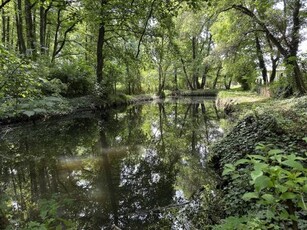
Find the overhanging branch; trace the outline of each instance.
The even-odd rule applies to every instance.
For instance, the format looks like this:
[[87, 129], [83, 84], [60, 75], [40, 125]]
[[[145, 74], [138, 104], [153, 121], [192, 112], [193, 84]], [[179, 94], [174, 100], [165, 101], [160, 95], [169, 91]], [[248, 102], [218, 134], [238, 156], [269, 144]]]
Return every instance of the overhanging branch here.
[[146, 31], [149, 21], [153, 13], [154, 5], [154, 4], [156, 0], [153, 0], [151, 4], [151, 7], [147, 18], [146, 21], [144, 28], [138, 43], [138, 47], [136, 57], [137, 59], [140, 52], [140, 49], [141, 43]]

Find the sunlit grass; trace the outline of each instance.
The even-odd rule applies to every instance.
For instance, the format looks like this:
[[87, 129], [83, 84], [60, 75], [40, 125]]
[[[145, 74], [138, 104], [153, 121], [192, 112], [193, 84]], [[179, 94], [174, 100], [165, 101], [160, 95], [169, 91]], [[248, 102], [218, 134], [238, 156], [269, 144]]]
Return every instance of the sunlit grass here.
[[280, 99], [276, 99], [262, 96], [254, 92], [243, 91], [237, 88], [238, 89], [220, 91], [218, 95], [218, 99], [222, 101], [221, 103], [227, 103], [231, 102], [234, 107], [234, 111], [231, 115], [237, 119], [241, 119], [248, 114], [269, 114], [275, 117], [280, 125], [285, 130], [290, 133], [302, 132], [307, 135], [307, 96], [302, 97], [298, 98]]
[[218, 93], [218, 98], [224, 99], [223, 98], [231, 99], [237, 103], [247, 103], [251, 102], [264, 101], [269, 99], [270, 98], [266, 97], [260, 95], [255, 92], [248, 91], [244, 91], [240, 88], [234, 88], [236, 89], [227, 90], [223, 90]]

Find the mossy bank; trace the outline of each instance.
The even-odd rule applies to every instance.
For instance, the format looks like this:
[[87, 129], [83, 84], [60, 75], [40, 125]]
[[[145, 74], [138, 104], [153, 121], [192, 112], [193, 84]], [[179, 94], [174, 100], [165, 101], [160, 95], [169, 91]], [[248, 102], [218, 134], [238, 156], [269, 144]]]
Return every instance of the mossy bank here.
[[303, 97], [281, 100], [266, 99], [248, 104], [244, 102], [235, 104], [231, 116], [235, 115], [242, 117], [223, 139], [212, 147], [210, 158], [210, 165], [217, 171], [221, 178], [219, 186], [223, 193], [222, 198], [224, 212], [218, 225], [213, 228], [218, 229], [233, 229], [234, 225], [238, 229], [273, 229], [306, 229], [307, 225], [305, 220], [307, 216], [306, 209], [306, 188], [307, 176], [306, 165], [307, 143], [307, 96]]

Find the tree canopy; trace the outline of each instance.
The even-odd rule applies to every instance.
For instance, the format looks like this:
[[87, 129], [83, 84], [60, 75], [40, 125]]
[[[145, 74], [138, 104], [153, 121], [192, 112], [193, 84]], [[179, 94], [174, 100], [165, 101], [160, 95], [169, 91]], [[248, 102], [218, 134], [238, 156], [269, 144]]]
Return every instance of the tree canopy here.
[[0, 4], [1, 14], [1, 47], [0, 96], [18, 98], [28, 96], [57, 94], [76, 96], [98, 91], [105, 96], [118, 93], [134, 94], [155, 92], [160, 95], [166, 90], [193, 90], [211, 88], [230, 88], [232, 84], [238, 83], [245, 89], [255, 88], [259, 80], [265, 85], [274, 84], [281, 90], [301, 94], [306, 94], [306, 54], [299, 52], [300, 44], [304, 41], [303, 32], [306, 28], [307, 19], [306, 15], [307, 4], [301, 0], [232, 1], [226, 0], [219, 1], [213, 0], [131, 0], [125, 1], [107, 0], [26, 0], [4, 1]]

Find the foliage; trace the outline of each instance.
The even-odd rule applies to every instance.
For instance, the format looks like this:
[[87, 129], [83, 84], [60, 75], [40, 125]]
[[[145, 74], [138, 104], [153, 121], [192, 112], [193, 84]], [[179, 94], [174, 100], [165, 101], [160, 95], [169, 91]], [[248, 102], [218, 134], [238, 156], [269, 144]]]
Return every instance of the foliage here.
[[0, 64], [2, 67], [0, 70], [0, 77], [1, 81], [0, 88], [0, 95], [4, 96], [7, 98], [12, 98], [16, 100], [16, 103], [21, 98], [37, 96], [40, 92], [39, 87], [39, 83], [37, 80], [38, 76], [38, 72], [39, 66], [35, 63], [28, 60], [24, 58], [20, 57], [13, 53], [1, 47], [0, 50]]
[[[258, 145], [256, 148], [259, 154], [253, 155], [248, 155], [247, 158], [240, 159], [233, 164], [226, 164], [223, 172], [223, 176], [230, 176], [232, 183], [236, 184], [244, 182], [247, 173], [251, 187], [251, 192], [245, 192], [241, 199], [248, 201], [252, 201], [256, 202], [255, 208], [258, 213], [256, 216], [260, 223], [267, 228], [286, 228], [290, 227], [293, 229], [298, 229], [298, 222], [301, 223], [300, 216], [306, 215], [307, 208], [305, 198], [307, 191], [307, 171], [304, 165], [304, 157], [300, 157], [297, 153], [287, 153], [283, 150], [273, 148], [269, 145]], [[237, 221], [240, 219], [232, 218]], [[229, 225], [230, 220], [226, 221]], [[305, 157], [307, 154], [305, 151]], [[251, 214], [256, 215], [252, 212]]]
[[[48, 77], [49, 81], [49, 85], [51, 82], [54, 86], [58, 85], [58, 92], [60, 89], [60, 94], [64, 96], [70, 97], [74, 97], [87, 95], [91, 93], [93, 89], [94, 83], [94, 78], [92, 69], [89, 66], [82, 62], [65, 62], [52, 68], [51, 69]], [[60, 85], [62, 83], [66, 85], [66, 88]], [[57, 81], [56, 79], [60, 80], [61, 83]]]
[[278, 98], [286, 98], [293, 94], [293, 90], [291, 87], [291, 83], [290, 83], [288, 78], [284, 77], [283, 77], [279, 79], [272, 84], [270, 86], [270, 91], [273, 97]]
[[225, 164], [229, 163], [233, 163], [237, 160], [242, 158], [254, 150], [255, 144], [266, 139], [270, 137], [274, 137], [277, 135], [274, 131], [278, 130], [276, 121], [273, 116], [265, 115], [259, 115], [250, 114], [238, 123], [229, 134], [225, 137], [217, 144], [213, 146], [212, 151], [213, 155], [211, 160], [217, 170], [221, 170]]
[[63, 228], [67, 229], [71, 229], [71, 230], [76, 228], [75, 224], [75, 220], [69, 220], [64, 218], [66, 217], [61, 217], [59, 213], [62, 206], [71, 204], [71, 200], [67, 199], [63, 201], [59, 201], [59, 200], [56, 196], [49, 199], [42, 199], [38, 202], [37, 206], [33, 205], [32, 209], [32, 215], [36, 215], [36, 220], [31, 222], [30, 217], [28, 218], [26, 213], [17, 220], [11, 221], [5, 229], [9, 230], [13, 229], [20, 228], [28, 230], [38, 230], [57, 229], [61, 229]]
[[1, 104], [0, 118], [3, 120], [8, 120], [12, 118], [25, 118], [35, 116], [39, 117], [40, 116], [44, 117], [52, 115], [58, 115], [65, 114], [72, 111], [72, 109], [67, 100], [64, 98], [52, 96], [44, 97], [33, 99], [24, 99], [20, 100], [20, 103], [16, 105], [14, 101], [8, 100]]

